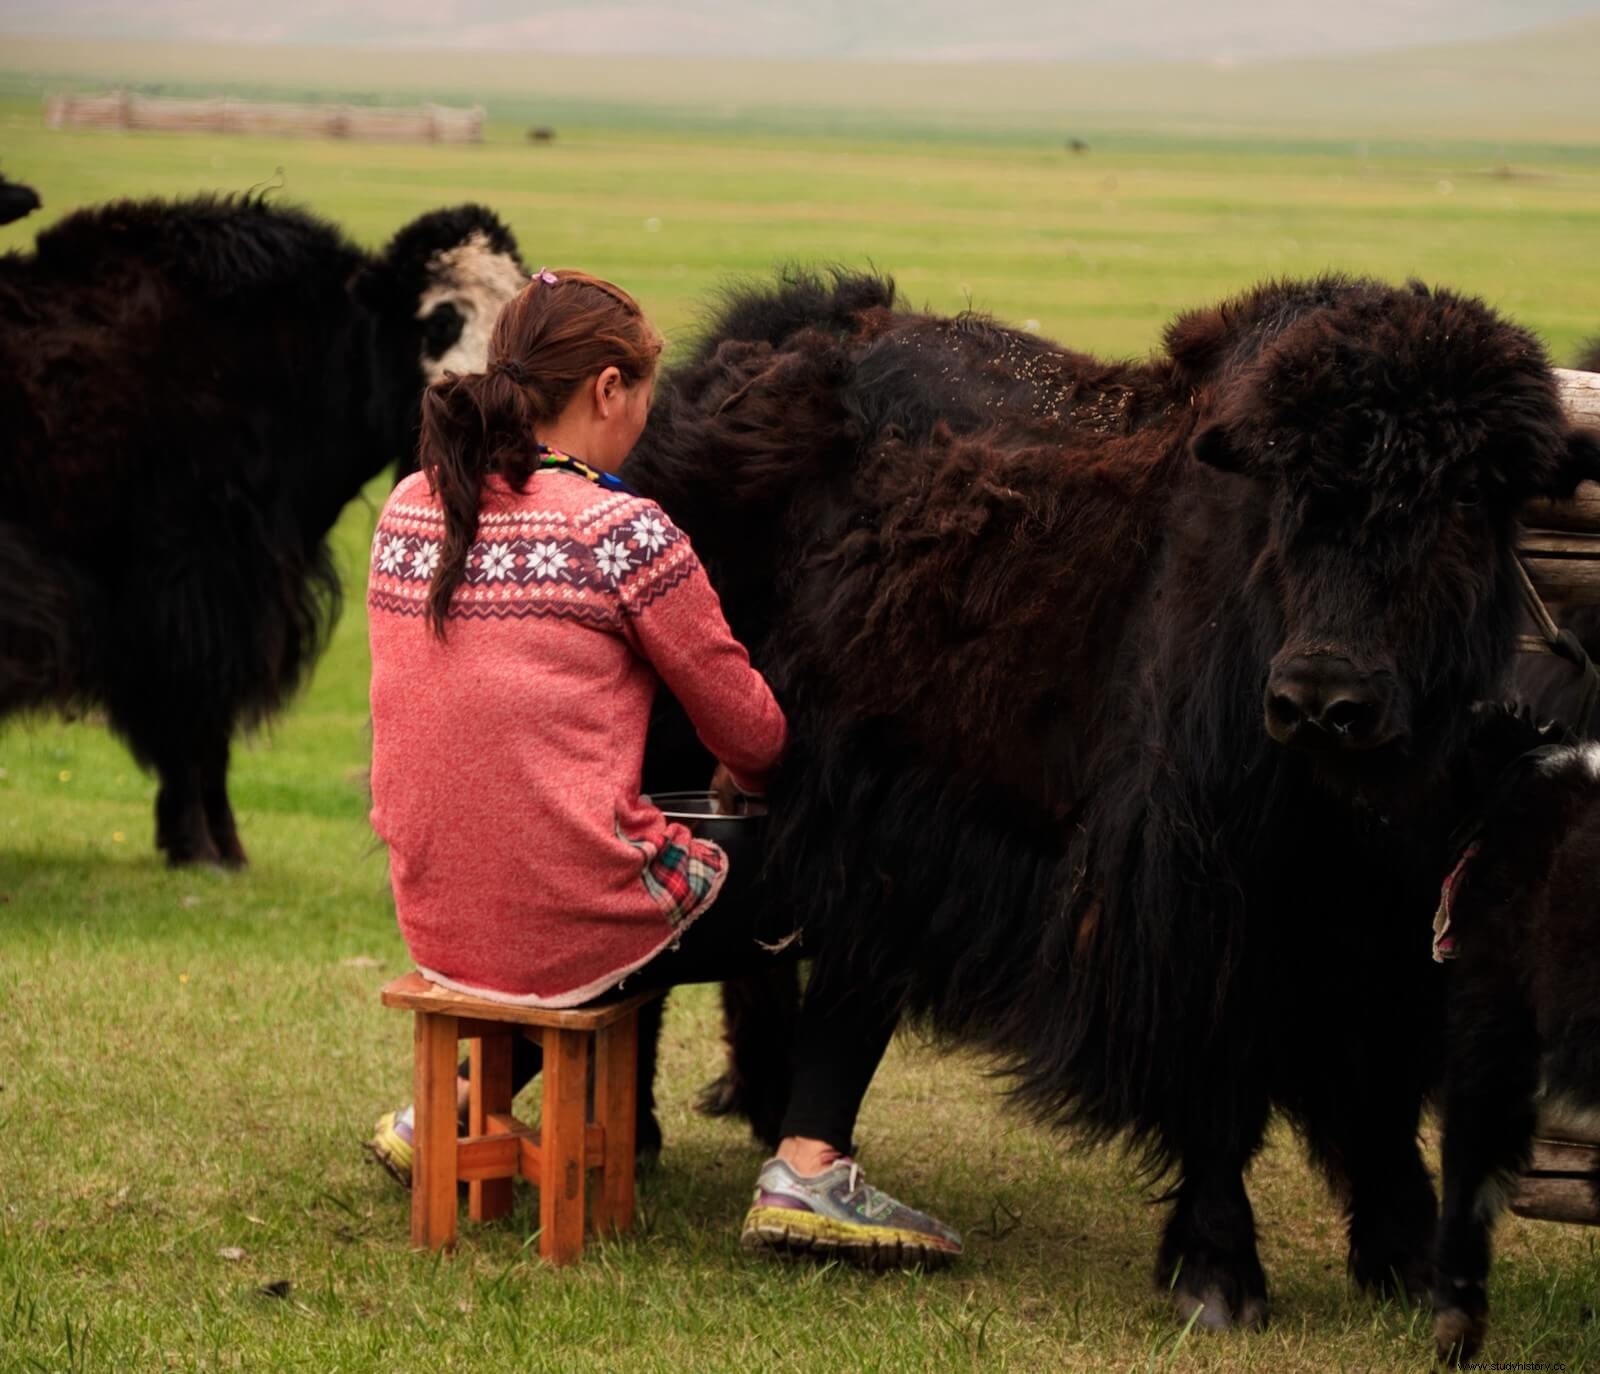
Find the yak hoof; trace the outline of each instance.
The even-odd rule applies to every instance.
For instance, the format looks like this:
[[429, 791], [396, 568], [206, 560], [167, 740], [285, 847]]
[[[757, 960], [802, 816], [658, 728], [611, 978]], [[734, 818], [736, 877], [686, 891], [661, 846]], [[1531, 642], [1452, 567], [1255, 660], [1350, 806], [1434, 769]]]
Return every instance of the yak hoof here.
[[786, 1103], [771, 1092], [752, 1093], [748, 1083], [730, 1069], [703, 1086], [696, 1097], [696, 1109], [700, 1114], [713, 1117], [733, 1116], [743, 1118], [749, 1123], [753, 1137], [768, 1148], [775, 1150], [779, 1142], [782, 1117]]
[[651, 1169], [658, 1163], [663, 1145], [663, 1133], [657, 1118], [652, 1114], [640, 1116], [636, 1122], [635, 1156], [637, 1169]]
[[1208, 1285], [1197, 1294], [1180, 1286], [1173, 1299], [1179, 1317], [1187, 1324], [1192, 1320], [1195, 1327], [1204, 1331], [1217, 1332], [1238, 1329], [1257, 1331], [1266, 1328], [1269, 1307], [1265, 1298], [1257, 1295], [1246, 1295], [1236, 1307], [1228, 1301], [1221, 1286], [1215, 1283]]
[[224, 866], [224, 859], [208, 836], [195, 840], [183, 842], [172, 840], [160, 843], [165, 850], [168, 868], [176, 868], [205, 864], [220, 867]]
[[741, 1114], [737, 1081], [732, 1072], [725, 1072], [703, 1085], [696, 1097], [696, 1109], [699, 1114], [714, 1117]]
[[1367, 1253], [1352, 1249], [1349, 1260], [1350, 1274], [1364, 1291], [1386, 1299], [1403, 1295], [1411, 1301], [1425, 1301], [1432, 1285], [1432, 1263], [1427, 1257], [1416, 1255], [1393, 1255], [1380, 1260], [1369, 1258]]
[[1487, 1330], [1487, 1322], [1484, 1314], [1473, 1314], [1457, 1306], [1438, 1311], [1435, 1317], [1433, 1331], [1436, 1357], [1440, 1363], [1459, 1366], [1474, 1359], [1481, 1347]]

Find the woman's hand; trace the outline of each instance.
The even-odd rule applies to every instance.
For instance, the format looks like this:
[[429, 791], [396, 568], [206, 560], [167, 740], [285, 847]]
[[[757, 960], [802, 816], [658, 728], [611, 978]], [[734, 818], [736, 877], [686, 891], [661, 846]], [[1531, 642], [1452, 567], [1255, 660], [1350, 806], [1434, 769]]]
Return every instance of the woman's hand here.
[[714, 795], [717, 809], [720, 814], [735, 815], [739, 812], [739, 800], [741, 792], [734, 782], [731, 774], [725, 765], [719, 763], [710, 782], [710, 790]]

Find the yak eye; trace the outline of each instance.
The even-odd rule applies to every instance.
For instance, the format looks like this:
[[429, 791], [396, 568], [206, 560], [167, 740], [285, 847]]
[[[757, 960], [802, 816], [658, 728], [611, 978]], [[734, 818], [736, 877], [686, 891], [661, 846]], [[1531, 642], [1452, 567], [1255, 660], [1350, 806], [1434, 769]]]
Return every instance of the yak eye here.
[[1480, 485], [1475, 481], [1469, 481], [1460, 487], [1456, 496], [1456, 504], [1461, 507], [1468, 508], [1476, 507], [1481, 504], [1482, 495]]
[[462, 334], [466, 318], [455, 305], [446, 302], [439, 305], [421, 320], [423, 356], [431, 358], [440, 358], [453, 347]]

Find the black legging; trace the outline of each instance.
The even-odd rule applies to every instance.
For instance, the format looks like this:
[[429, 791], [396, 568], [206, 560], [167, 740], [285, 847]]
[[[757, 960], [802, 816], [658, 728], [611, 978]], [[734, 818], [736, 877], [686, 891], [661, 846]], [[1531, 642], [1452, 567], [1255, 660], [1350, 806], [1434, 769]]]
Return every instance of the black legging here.
[[[821, 1140], [843, 1153], [851, 1151], [856, 1118], [862, 1101], [895, 1029], [897, 1014], [858, 989], [836, 996], [827, 995], [812, 981], [803, 998], [795, 1034], [792, 1088], [779, 1134]], [[804, 935], [785, 942], [790, 930], [774, 929], [771, 912], [756, 900], [759, 847], [753, 840], [724, 845], [728, 858], [728, 875], [718, 899], [684, 931], [675, 948], [671, 946], [627, 978], [619, 991], [630, 993], [696, 983], [719, 982], [814, 954]], [[540, 1070], [541, 1056], [538, 1044], [520, 1036], [513, 1038], [513, 1091], [520, 1091]]]

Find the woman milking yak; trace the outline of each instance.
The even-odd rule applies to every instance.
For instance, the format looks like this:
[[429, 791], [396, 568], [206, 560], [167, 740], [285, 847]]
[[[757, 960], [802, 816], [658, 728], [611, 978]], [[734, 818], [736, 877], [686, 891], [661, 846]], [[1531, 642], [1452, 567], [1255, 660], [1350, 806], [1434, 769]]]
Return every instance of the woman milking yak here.
[[[494, 1001], [550, 1008], [578, 1006], [624, 985], [631, 991], [734, 978], [807, 953], [795, 932], [770, 929], [752, 895], [758, 855], [696, 837], [641, 793], [641, 770], [653, 698], [662, 684], [681, 702], [706, 749], [721, 762], [712, 790], [757, 793], [786, 748], [785, 715], [735, 637], [689, 541], [661, 509], [615, 476], [645, 426], [662, 340], [628, 293], [585, 272], [541, 270], [497, 318], [484, 374], [447, 375], [424, 395], [418, 471], [395, 487], [375, 530], [370, 577], [373, 826], [387, 844], [399, 927], [421, 972], [440, 985]], [[848, 998], [812, 991], [799, 1009], [791, 1086], [776, 1155], [761, 1167], [741, 1238], [747, 1249], [835, 1254], [870, 1265], [937, 1263], [961, 1253], [957, 1233], [866, 1183], [850, 1150], [856, 1113], [895, 1027], [897, 1007], [852, 988]], [[410, 1107], [383, 1116], [369, 1148], [393, 1173], [409, 1180], [414, 1124]], [[516, 1089], [539, 1072], [539, 1049], [519, 1038], [512, 1070]], [[464, 1067], [457, 1091], [464, 1112], [469, 1091]]]

